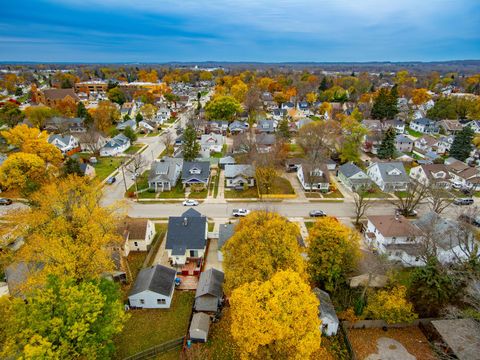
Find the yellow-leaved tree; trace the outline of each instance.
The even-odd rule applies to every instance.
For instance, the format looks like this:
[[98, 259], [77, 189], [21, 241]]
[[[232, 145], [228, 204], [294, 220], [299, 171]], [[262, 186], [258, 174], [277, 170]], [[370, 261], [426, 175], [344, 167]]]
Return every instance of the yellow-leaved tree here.
[[365, 315], [374, 319], [380, 319], [385, 321], [389, 324], [400, 323], [409, 323], [418, 318], [418, 315], [414, 311], [413, 304], [406, 299], [406, 288], [403, 286], [397, 286], [389, 290], [381, 290], [369, 297], [367, 306], [365, 310]]
[[297, 239], [299, 235], [299, 230], [298, 226], [276, 213], [261, 211], [255, 211], [239, 221], [235, 229], [235, 233], [226, 243], [222, 249], [224, 256], [225, 286], [225, 291], [229, 293], [242, 284], [257, 280], [262, 281], [268, 280], [275, 273], [280, 270], [293, 269], [302, 275], [304, 274], [305, 264], [301, 255]]
[[309, 258], [308, 269], [309, 274], [312, 280], [329, 291], [333, 291], [337, 285], [344, 281], [348, 273], [354, 270], [358, 259], [360, 255], [359, 242], [359, 233], [344, 225], [334, 218], [330, 217], [326, 217], [318, 219], [310, 230], [307, 241]]
[[234, 290], [230, 299], [232, 318], [231, 333], [239, 348], [242, 359], [309, 359], [315, 353], [320, 351], [320, 321], [318, 317], [319, 301], [299, 274], [291, 270], [278, 272], [265, 282], [257, 281], [245, 284]]
[[5, 190], [18, 190], [26, 192], [37, 189], [41, 184], [49, 181], [50, 177], [43, 159], [36, 155], [22, 152], [18, 152], [9, 156], [0, 167], [0, 183]]
[[14, 262], [24, 262], [30, 264], [41, 264], [41, 270], [31, 276], [32, 281], [43, 282], [46, 274], [72, 278], [78, 281], [95, 278], [105, 272], [113, 269], [114, 265], [111, 259], [111, 251], [120, 244], [121, 238], [117, 232], [120, 214], [116, 215], [113, 208], [104, 207], [100, 206], [102, 192], [98, 190], [97, 186], [86, 178], [72, 175], [66, 178], [59, 179], [44, 186], [31, 197], [32, 207], [7, 214], [5, 221], [1, 225], [1, 229], [4, 234], [10, 234], [9, 238], [23, 237], [25, 243], [14, 255]]

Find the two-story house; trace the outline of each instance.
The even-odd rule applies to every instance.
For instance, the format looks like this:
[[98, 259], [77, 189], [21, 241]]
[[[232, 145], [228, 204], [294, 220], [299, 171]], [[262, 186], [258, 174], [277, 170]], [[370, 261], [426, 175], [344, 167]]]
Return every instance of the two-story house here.
[[297, 177], [302, 185], [303, 189], [310, 191], [328, 192], [330, 184], [330, 176], [326, 164], [313, 165], [303, 162], [297, 168]]
[[183, 164], [183, 159], [177, 158], [165, 157], [161, 159], [152, 162], [149, 174], [148, 179], [149, 188], [152, 189], [156, 192], [170, 191], [171, 189], [175, 187], [180, 176]]
[[451, 177], [449, 172], [447, 168], [444, 164], [424, 164], [412, 168], [410, 171], [410, 177], [425, 186], [433, 186], [439, 188], [449, 189], [451, 185], [450, 181]]
[[72, 135], [59, 135], [55, 134], [48, 137], [48, 142], [56, 147], [60, 150], [63, 155], [69, 156], [75, 153], [80, 151], [79, 141]]
[[367, 174], [379, 187], [382, 191], [386, 192], [403, 191], [407, 190], [409, 179], [402, 162], [377, 162], [370, 165], [367, 169]]

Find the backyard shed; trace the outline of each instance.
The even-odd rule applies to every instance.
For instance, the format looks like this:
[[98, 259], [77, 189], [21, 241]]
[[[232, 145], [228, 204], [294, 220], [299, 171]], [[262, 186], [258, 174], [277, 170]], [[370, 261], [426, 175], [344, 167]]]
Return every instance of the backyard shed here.
[[210, 316], [204, 313], [200, 312], [193, 315], [189, 331], [189, 335], [192, 342], [206, 342], [208, 337], [210, 322]]

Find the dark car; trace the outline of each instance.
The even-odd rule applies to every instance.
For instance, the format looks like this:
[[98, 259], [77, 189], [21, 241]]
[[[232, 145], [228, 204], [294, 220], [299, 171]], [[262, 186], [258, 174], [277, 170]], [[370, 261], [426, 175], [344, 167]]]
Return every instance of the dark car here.
[[0, 205], [8, 205], [12, 204], [12, 200], [7, 198], [0, 198]]
[[312, 210], [311, 212], [310, 210], [310, 214], [309, 212], [310, 217], [325, 217], [326, 215], [326, 213], [324, 211], [320, 210]]
[[115, 177], [111, 177], [107, 179], [106, 183], [110, 185], [116, 182], [116, 178]]
[[476, 227], [480, 227], [480, 219], [474, 217], [469, 215], [463, 214], [462, 213], [459, 217], [459, 220], [463, 221], [472, 225]]

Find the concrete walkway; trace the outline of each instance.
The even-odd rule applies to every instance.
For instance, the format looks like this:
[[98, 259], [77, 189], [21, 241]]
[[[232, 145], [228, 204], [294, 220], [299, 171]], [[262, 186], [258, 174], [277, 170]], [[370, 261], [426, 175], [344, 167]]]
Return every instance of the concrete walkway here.
[[304, 190], [301, 185], [299, 181], [295, 172], [291, 173], [286, 173], [285, 176], [289, 181], [293, 188], [297, 197], [295, 200], [300, 201], [308, 201], [308, 199], [306, 198]]
[[222, 200], [224, 199], [225, 183], [225, 178], [224, 171], [220, 169], [219, 170], [220, 173], [219, 176], [218, 193], [217, 198]]

